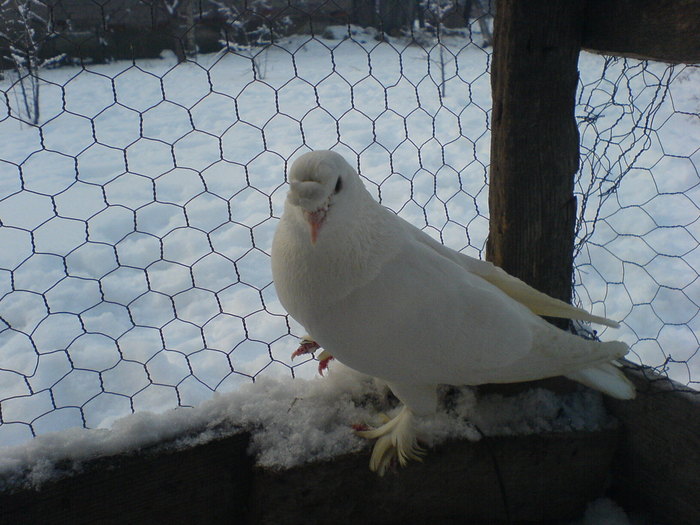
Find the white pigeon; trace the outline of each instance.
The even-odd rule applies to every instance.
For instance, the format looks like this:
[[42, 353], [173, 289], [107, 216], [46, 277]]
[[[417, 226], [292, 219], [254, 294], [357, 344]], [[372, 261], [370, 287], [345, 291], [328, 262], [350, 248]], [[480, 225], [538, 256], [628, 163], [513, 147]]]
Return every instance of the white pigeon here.
[[290, 188], [272, 246], [272, 272], [278, 297], [290, 315], [306, 329], [314, 341], [342, 363], [358, 371], [385, 381], [403, 405], [399, 414], [381, 427], [360, 433], [363, 437], [377, 438], [369, 468], [383, 474], [396, 457], [402, 465], [420, 455], [413, 418], [437, 411], [436, 388], [438, 384], [465, 385], [520, 382], [563, 375], [622, 400], [633, 398], [636, 390], [612, 362], [628, 353], [628, 346], [621, 342], [599, 342], [587, 340], [554, 327], [539, 316], [563, 317], [616, 326], [615, 322], [588, 313], [538, 291], [490, 263], [469, 257], [446, 247], [375, 201], [366, 189], [356, 171], [338, 154], [331, 151], [314, 151], [301, 155], [293, 164], [289, 173]]

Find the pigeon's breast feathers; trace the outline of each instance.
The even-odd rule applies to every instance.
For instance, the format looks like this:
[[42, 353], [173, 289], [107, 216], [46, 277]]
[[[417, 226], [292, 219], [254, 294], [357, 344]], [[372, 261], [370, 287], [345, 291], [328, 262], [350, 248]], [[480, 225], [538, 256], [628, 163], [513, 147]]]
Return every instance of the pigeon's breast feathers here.
[[273, 242], [273, 274], [281, 301], [294, 318], [295, 302], [304, 301], [304, 309], [314, 306], [324, 308], [348, 295], [356, 288], [371, 282], [380, 272], [383, 264], [394, 256], [398, 249], [395, 232], [399, 229], [393, 214], [378, 204], [365, 188], [358, 174], [339, 154], [329, 151], [315, 151], [300, 156], [293, 164], [289, 172], [289, 188], [284, 211]]

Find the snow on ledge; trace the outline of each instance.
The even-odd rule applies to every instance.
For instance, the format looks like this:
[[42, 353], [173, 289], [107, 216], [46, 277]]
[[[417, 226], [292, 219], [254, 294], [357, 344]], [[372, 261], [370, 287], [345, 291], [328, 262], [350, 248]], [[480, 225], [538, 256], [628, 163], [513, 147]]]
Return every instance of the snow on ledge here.
[[[327, 377], [308, 380], [263, 378], [232, 393], [221, 394], [195, 408], [179, 408], [160, 414], [141, 412], [117, 420], [111, 429], [88, 429], [78, 428], [42, 435], [23, 445], [0, 449], [0, 491], [21, 488], [37, 488], [48, 481], [79, 472], [85, 462], [99, 457], [132, 453], [160, 444], [169, 449], [187, 448], [241, 432], [250, 432], [251, 438], [250, 453], [255, 456], [257, 465], [273, 468], [288, 468], [308, 462], [328, 460], [336, 456], [362, 450], [368, 443], [354, 434], [352, 424], [379, 425], [382, 411], [392, 416], [397, 404], [389, 398], [388, 389], [377, 381], [334, 362]], [[423, 418], [419, 425], [422, 441], [429, 447], [449, 439], [465, 438], [476, 441], [481, 435], [474, 424], [486, 435], [508, 435], [579, 430], [593, 431], [609, 426], [612, 421], [603, 408], [601, 395], [588, 390], [559, 396], [547, 390], [533, 389], [511, 398], [493, 394], [476, 397], [472, 388], [449, 389], [443, 400], [446, 407], [431, 418]]]

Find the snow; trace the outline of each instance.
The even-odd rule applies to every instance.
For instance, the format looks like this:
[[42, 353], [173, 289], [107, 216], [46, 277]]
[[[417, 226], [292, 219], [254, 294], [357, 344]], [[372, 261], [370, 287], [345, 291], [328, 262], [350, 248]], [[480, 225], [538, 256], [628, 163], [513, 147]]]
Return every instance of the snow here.
[[[285, 317], [271, 285], [268, 251], [285, 195], [284, 173], [290, 159], [308, 149], [334, 148], [358, 164], [370, 191], [385, 205], [451, 247], [479, 257], [487, 235], [490, 96], [489, 54], [458, 37], [448, 37], [446, 96], [441, 96], [434, 50], [396, 40], [380, 43], [360, 28], [330, 28], [323, 38], [291, 37], [256, 56], [265, 76], [254, 81], [251, 55], [211, 54], [178, 66], [171, 53], [160, 59], [42, 70], [41, 131], [0, 114], [0, 244], [0, 318], [4, 321], [0, 335], [0, 446], [19, 444], [57, 430], [86, 425], [94, 429], [107, 429], [132, 411], [161, 413], [178, 406], [196, 406], [284, 378], [311, 379], [315, 374], [315, 360], [292, 362], [290, 356], [303, 329]], [[583, 85], [577, 117], [589, 119], [581, 128], [582, 144], [594, 154], [585, 161], [579, 190], [594, 189], [585, 217], [601, 217], [595, 232], [577, 259], [577, 293], [583, 307], [624, 322], [620, 331], [604, 330], [600, 337], [628, 341], [638, 361], [666, 368], [670, 376], [683, 383], [700, 378], [698, 347], [699, 220], [697, 68], [669, 71], [664, 65], [617, 61], [583, 53], [580, 62]], [[674, 74], [669, 97], [650, 123], [628, 105], [632, 99], [639, 108], [654, 102], [655, 83]], [[0, 85], [15, 112], [18, 100], [8, 77]], [[606, 193], [619, 173], [631, 167], [616, 193]], [[603, 180], [589, 180], [587, 173], [594, 164]]]
[[608, 498], [600, 498], [590, 503], [587, 508], [583, 519], [575, 522], [571, 525], [631, 525], [631, 522], [623, 509], [613, 501]]
[[[0, 491], [21, 487], [39, 487], [44, 483], [79, 471], [87, 461], [99, 457], [137, 452], [149, 447], [186, 448], [243, 431], [251, 433], [250, 451], [258, 465], [270, 468], [287, 468], [309, 462], [329, 460], [339, 455], [367, 449], [368, 442], [353, 434], [352, 425], [380, 425], [382, 412], [392, 416], [397, 404], [386, 386], [333, 361], [326, 377], [303, 379], [263, 377], [254, 383], [243, 384], [236, 392], [215, 395], [195, 408], [179, 408], [159, 414], [143, 411], [115, 420], [110, 429], [72, 428], [42, 435], [22, 445], [4, 448], [0, 460]], [[423, 443], [430, 447], [450, 439], [464, 438], [475, 441], [486, 435], [512, 435], [579, 430], [594, 431], [614, 424], [605, 413], [600, 395], [588, 390], [560, 396], [539, 388], [510, 398], [488, 393], [478, 399], [473, 390], [467, 387], [443, 392], [447, 409], [418, 423]]]

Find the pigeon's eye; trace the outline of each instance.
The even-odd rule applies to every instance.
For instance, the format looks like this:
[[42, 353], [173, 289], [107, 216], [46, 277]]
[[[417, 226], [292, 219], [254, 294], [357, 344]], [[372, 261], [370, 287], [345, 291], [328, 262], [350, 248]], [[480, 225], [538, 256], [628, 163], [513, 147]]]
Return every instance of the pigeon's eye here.
[[334, 191], [337, 195], [342, 188], [342, 180], [339, 176], [338, 178], [335, 187]]

